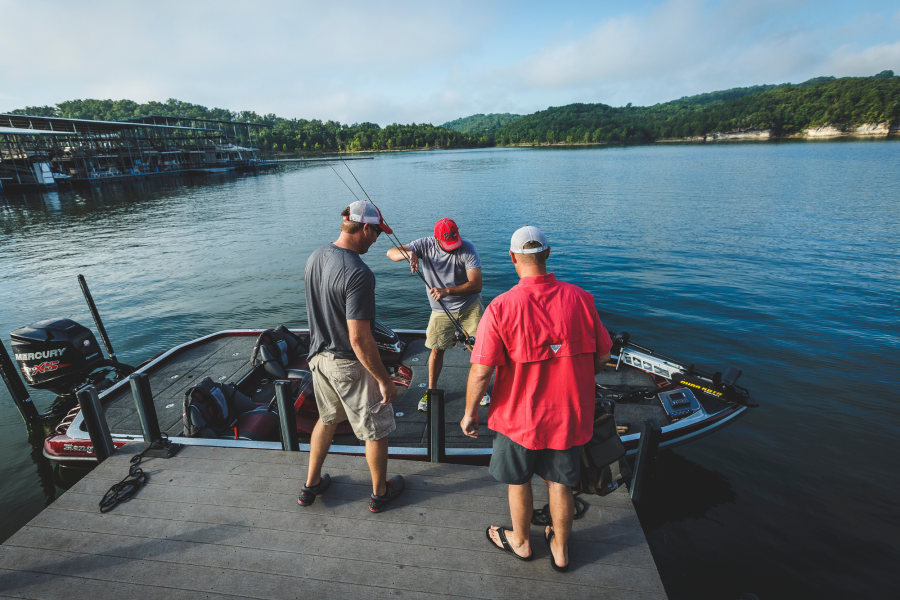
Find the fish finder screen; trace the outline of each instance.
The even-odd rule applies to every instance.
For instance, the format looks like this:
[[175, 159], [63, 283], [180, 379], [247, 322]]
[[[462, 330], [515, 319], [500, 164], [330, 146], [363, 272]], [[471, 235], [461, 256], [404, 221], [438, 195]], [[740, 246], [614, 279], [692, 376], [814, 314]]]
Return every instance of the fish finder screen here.
[[685, 398], [685, 397], [684, 393], [678, 393], [670, 396], [671, 401], [672, 400], [680, 400]]

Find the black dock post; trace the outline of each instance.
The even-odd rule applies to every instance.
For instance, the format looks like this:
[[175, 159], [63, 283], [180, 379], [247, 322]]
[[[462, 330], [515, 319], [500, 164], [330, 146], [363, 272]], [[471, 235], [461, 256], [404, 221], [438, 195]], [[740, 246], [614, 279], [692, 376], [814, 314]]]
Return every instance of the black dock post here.
[[661, 427], [656, 419], [649, 419], [642, 424], [642, 429], [639, 441], [638, 450], [635, 462], [634, 471], [630, 485], [630, 496], [633, 502], [638, 503], [640, 502], [644, 478], [646, 477], [648, 463], [653, 459], [658, 449], [661, 432]]
[[89, 434], [98, 463], [101, 463], [113, 453], [115, 449], [96, 389], [93, 385], [87, 385], [78, 390], [77, 397]]
[[111, 360], [116, 360], [116, 356], [91, 294], [89, 290], [85, 278], [80, 273], [77, 277], [90, 311], [101, 337], [103, 343]]
[[427, 397], [428, 415], [428, 426], [427, 443], [428, 461], [436, 463], [444, 462], [446, 457], [445, 427], [444, 418], [445, 414], [444, 399], [444, 390], [440, 389], [428, 389], [426, 393]]
[[6, 349], [4, 344], [0, 341], [0, 372], [14, 402], [19, 410], [21, 415], [29, 427], [38, 422], [40, 416], [20, 377], [18, 369], [10, 357]]
[[144, 373], [133, 374], [129, 377], [132, 392], [135, 402], [141, 425], [143, 436], [145, 442], [154, 442], [159, 441], [162, 437], [154, 404], [150, 387], [149, 377]]
[[284, 451], [299, 451], [299, 445], [297, 431], [296, 416], [294, 404], [291, 399], [292, 382], [289, 380], [279, 380], [275, 382], [276, 401], [281, 431], [282, 445]]

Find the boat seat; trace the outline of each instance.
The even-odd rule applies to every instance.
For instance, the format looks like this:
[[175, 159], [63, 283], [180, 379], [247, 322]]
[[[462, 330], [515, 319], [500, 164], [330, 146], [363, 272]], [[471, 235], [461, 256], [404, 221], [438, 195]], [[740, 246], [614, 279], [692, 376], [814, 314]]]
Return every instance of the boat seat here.
[[306, 359], [308, 348], [304, 341], [292, 333], [283, 324], [273, 329], [268, 329], [261, 333], [253, 349], [250, 362], [253, 367], [262, 366], [266, 373], [277, 379], [298, 379], [303, 377], [302, 371], [304, 366], [307, 366]]
[[186, 391], [184, 397], [184, 424], [185, 434], [190, 437], [237, 439], [264, 441], [278, 439], [279, 424], [277, 415], [257, 406], [251, 399], [230, 385], [213, 382], [211, 378], [205, 376], [197, 384]]

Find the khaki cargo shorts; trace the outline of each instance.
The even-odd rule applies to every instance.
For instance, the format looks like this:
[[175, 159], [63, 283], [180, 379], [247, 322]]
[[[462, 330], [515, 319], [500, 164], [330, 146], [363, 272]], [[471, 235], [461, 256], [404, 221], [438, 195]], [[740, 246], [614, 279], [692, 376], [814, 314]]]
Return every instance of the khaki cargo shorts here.
[[[426, 332], [426, 348], [444, 350], [452, 348], [456, 340], [456, 330], [445, 312], [432, 311]], [[457, 313], [451, 313], [459, 322], [470, 336], [476, 336], [478, 325], [484, 313], [484, 307], [480, 298], [477, 302]]]
[[332, 425], [348, 420], [357, 438], [363, 441], [375, 441], [383, 438], [396, 429], [393, 406], [381, 404], [381, 394], [377, 381], [359, 361], [336, 358], [330, 353], [319, 353], [308, 362], [312, 373], [316, 401], [321, 421], [326, 425]]

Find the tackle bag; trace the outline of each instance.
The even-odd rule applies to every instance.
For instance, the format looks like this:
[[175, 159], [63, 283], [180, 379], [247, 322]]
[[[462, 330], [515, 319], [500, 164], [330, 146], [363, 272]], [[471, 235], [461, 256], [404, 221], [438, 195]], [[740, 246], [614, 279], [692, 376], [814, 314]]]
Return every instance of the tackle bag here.
[[623, 479], [631, 478], [631, 471], [625, 458], [626, 450], [616, 430], [616, 425], [614, 415], [604, 412], [596, 416], [593, 426], [593, 436], [581, 449], [581, 466], [580, 483], [582, 492], [604, 496], [616, 490]]
[[290, 364], [300, 357], [308, 353], [308, 347], [301, 339], [291, 332], [284, 325], [280, 325], [274, 329], [268, 329], [261, 333], [252, 351], [250, 360], [251, 366], [256, 367], [263, 365], [264, 370], [276, 379], [293, 379], [302, 378], [304, 372], [291, 373], [297, 369], [288, 368]]
[[185, 391], [183, 399], [183, 423], [185, 435], [189, 437], [219, 438], [226, 437], [237, 439], [265, 440], [271, 438], [277, 432], [278, 424], [277, 416], [259, 407], [248, 397], [229, 384], [216, 383], [209, 377], [204, 377], [194, 386]]

